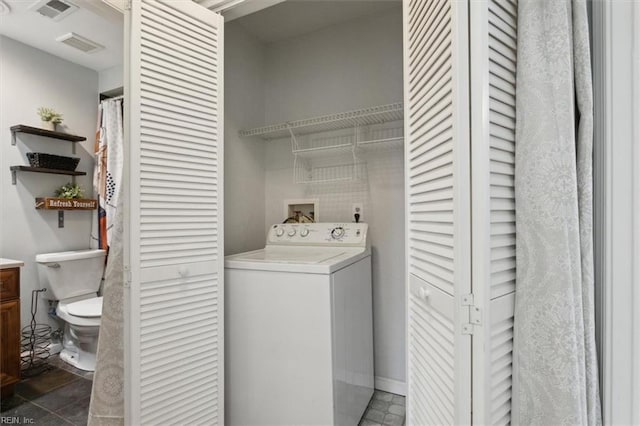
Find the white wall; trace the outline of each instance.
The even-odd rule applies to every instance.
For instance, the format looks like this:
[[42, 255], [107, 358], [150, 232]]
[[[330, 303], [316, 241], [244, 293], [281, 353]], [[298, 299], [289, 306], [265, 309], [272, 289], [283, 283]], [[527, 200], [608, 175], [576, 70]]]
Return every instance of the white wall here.
[[102, 93], [122, 88], [124, 86], [123, 73], [123, 65], [121, 64], [103, 70], [99, 72], [98, 77], [99, 75], [99, 93]]
[[268, 45], [266, 69], [266, 123], [274, 123], [360, 108], [366, 106], [402, 101], [402, 18], [400, 6], [384, 12], [339, 24], [309, 34]]
[[[265, 120], [267, 124], [304, 118], [325, 114], [402, 101], [403, 88], [402, 71], [402, 16], [399, 8], [343, 23], [302, 36], [268, 45], [266, 53], [266, 113]], [[283, 220], [283, 201], [289, 198], [320, 198], [320, 221], [325, 222], [348, 222], [354, 220], [351, 213], [352, 203], [363, 203], [364, 211], [361, 220], [369, 223], [373, 252], [373, 278], [375, 367], [378, 385], [401, 393], [405, 379], [405, 350], [404, 227], [403, 156], [402, 149], [365, 155], [367, 180], [319, 185], [293, 185], [293, 159], [289, 140], [266, 142], [266, 208], [265, 227]]]
[[239, 130], [264, 122], [264, 50], [262, 45], [237, 24], [233, 22], [225, 26], [225, 113], [224, 167], [225, 251], [226, 255], [262, 248], [265, 240], [264, 217], [265, 203], [264, 166], [265, 144], [262, 140], [241, 138], [237, 135]]
[[[632, 146], [633, 154], [633, 187], [632, 192], [634, 201], [633, 210], [633, 255], [636, 260], [634, 264], [633, 277], [635, 284], [633, 291], [633, 322], [631, 331], [633, 338], [633, 357], [634, 363], [632, 367], [633, 372], [631, 401], [640, 401], [640, 264], [638, 260], [640, 256], [640, 5], [637, 1], [633, 6], [634, 11], [632, 40], [634, 44], [633, 49], [633, 73], [632, 77], [633, 93], [633, 102], [634, 106], [632, 120], [634, 127], [632, 139], [636, 142]], [[635, 403], [631, 417], [633, 423], [640, 424], [640, 404]]]
[[[17, 185], [11, 185], [10, 165], [27, 165], [26, 152], [31, 151], [67, 155], [72, 155], [73, 143], [20, 134], [17, 146], [11, 146], [9, 127], [18, 124], [39, 126], [40, 120], [36, 113], [38, 106], [49, 106], [64, 114], [66, 132], [87, 137], [87, 142], [76, 144], [77, 154], [81, 159], [77, 170], [88, 171], [87, 177], [78, 177], [77, 182], [85, 188], [87, 197], [92, 196], [93, 148], [97, 115], [98, 95], [98, 72], [71, 63], [0, 35], [0, 130], [3, 136], [0, 146], [0, 196], [2, 206], [0, 212], [0, 257], [23, 260], [21, 291], [21, 317], [23, 327], [30, 322], [31, 291], [38, 287], [38, 277], [34, 258], [37, 253], [89, 248], [91, 212], [65, 212], [65, 228], [57, 228], [57, 212], [37, 210], [33, 207], [35, 196], [52, 196], [56, 188], [70, 181], [72, 177], [34, 173], [18, 173]], [[38, 321], [47, 323], [47, 303], [40, 303]]]
[[596, 268], [596, 302], [600, 311], [600, 350], [602, 374], [603, 423], [613, 425], [640, 424], [640, 279], [640, 166], [640, 60], [640, 5], [636, 2], [612, 1], [593, 1], [595, 139], [595, 167], [594, 171], [595, 189], [595, 229], [596, 233], [595, 256], [598, 264]]

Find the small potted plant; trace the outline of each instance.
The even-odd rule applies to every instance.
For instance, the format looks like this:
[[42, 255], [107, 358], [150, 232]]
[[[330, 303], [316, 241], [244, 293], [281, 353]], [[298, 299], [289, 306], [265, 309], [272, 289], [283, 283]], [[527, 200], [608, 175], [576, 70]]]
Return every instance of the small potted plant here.
[[68, 199], [82, 199], [84, 195], [84, 191], [82, 187], [77, 184], [69, 183], [62, 186], [55, 191], [55, 195], [58, 197]]
[[55, 111], [54, 109], [46, 107], [40, 107], [37, 111], [41, 119], [43, 129], [54, 131], [56, 130], [56, 125], [62, 123], [63, 119], [62, 114]]

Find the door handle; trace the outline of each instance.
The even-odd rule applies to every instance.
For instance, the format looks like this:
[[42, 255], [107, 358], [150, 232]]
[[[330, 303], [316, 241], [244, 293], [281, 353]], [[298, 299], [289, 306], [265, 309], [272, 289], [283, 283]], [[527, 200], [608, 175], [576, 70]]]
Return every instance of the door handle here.
[[427, 301], [428, 301], [431, 295], [431, 290], [426, 287], [422, 287], [419, 289], [419, 293], [420, 297]]

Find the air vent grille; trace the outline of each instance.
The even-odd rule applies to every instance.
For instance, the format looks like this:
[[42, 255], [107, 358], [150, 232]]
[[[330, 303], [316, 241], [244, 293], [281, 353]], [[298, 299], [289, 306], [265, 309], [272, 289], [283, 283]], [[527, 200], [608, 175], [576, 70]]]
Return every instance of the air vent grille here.
[[44, 0], [38, 2], [31, 7], [31, 9], [42, 15], [55, 21], [58, 21], [72, 13], [79, 8], [67, 0]]
[[79, 50], [85, 53], [93, 53], [100, 50], [105, 47], [97, 43], [79, 35], [75, 33], [71, 32], [57, 38], [56, 41], [63, 43], [69, 46]]
[[49, 1], [46, 5], [46, 7], [54, 9], [60, 12], [60, 13], [64, 12], [70, 8], [70, 6], [69, 5], [58, 0], [51, 0], [53, 1]]

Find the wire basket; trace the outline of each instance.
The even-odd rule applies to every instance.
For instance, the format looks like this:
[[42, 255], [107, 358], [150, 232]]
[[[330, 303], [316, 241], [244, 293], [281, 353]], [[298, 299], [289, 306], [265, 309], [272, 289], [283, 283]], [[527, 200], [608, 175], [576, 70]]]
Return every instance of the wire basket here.
[[37, 324], [35, 318], [37, 312], [38, 298], [38, 293], [46, 291], [46, 289], [32, 290], [31, 311], [31, 320], [30, 325], [23, 327], [22, 331], [21, 350], [21, 373], [23, 377], [28, 377], [36, 375], [50, 368], [47, 360], [50, 355], [49, 349], [51, 341], [51, 335], [52, 329], [49, 325]]
[[69, 171], [74, 171], [79, 164], [80, 158], [74, 157], [69, 157], [37, 152], [27, 152], [27, 159], [32, 167], [41, 168], [45, 168]]

